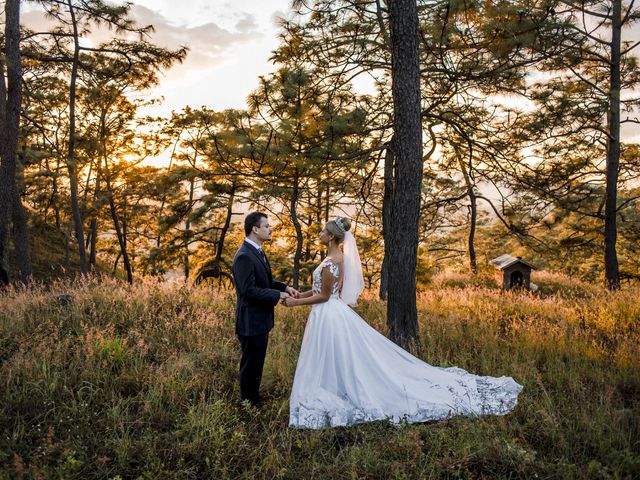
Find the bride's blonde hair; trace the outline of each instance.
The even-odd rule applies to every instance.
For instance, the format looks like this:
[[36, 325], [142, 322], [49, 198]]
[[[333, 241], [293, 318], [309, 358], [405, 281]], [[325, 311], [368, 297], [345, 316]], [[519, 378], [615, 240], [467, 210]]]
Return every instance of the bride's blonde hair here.
[[350, 230], [351, 226], [351, 220], [347, 217], [336, 217], [335, 219], [330, 221], [326, 223], [325, 228], [328, 232], [335, 236], [339, 243], [344, 240], [346, 232]]

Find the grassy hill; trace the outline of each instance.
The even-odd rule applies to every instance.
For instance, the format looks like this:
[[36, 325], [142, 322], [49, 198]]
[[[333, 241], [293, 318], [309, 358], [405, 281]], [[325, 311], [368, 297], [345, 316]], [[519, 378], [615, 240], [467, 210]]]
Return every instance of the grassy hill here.
[[[561, 277], [541, 274], [536, 280], [544, 293], [506, 293], [484, 286], [468, 286], [461, 277], [441, 277], [419, 297], [422, 358], [438, 366], [456, 365], [478, 374], [511, 375], [525, 387], [515, 410], [505, 417], [457, 418], [424, 424], [397, 427], [385, 422], [316, 431], [288, 429], [288, 397], [308, 309], [277, 309], [277, 324], [271, 336], [263, 386], [266, 403], [257, 413], [238, 404], [237, 366], [239, 350], [234, 334], [233, 296], [228, 292], [150, 282], [129, 286], [113, 279], [95, 279], [80, 285], [61, 280], [45, 288], [2, 293], [0, 320], [0, 478], [128, 479], [321, 478], [639, 478], [640, 454], [640, 288], [634, 287], [614, 294]], [[377, 329], [384, 331], [384, 304], [369, 295], [357, 310]]]
[[[61, 279], [74, 279], [80, 272], [79, 258], [75, 241], [71, 238], [67, 240], [64, 232], [50, 225], [32, 219], [29, 226], [29, 251], [31, 259], [34, 280], [39, 283], [48, 283]], [[19, 273], [17, 269], [17, 264], [12, 244], [10, 244], [10, 270], [12, 280], [19, 279]], [[96, 268], [97, 273], [106, 273], [110, 271], [109, 267], [98, 260]]]

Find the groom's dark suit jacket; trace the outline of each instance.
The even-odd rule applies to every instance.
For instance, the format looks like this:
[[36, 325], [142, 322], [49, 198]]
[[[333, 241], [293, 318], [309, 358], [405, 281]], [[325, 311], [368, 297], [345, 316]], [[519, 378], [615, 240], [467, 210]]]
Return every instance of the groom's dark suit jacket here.
[[268, 261], [262, 257], [258, 250], [247, 242], [243, 242], [233, 259], [232, 270], [237, 294], [236, 313], [236, 334], [244, 336], [253, 336], [265, 334], [273, 328], [274, 322], [274, 306], [280, 301], [280, 292], [285, 291], [286, 287], [284, 283], [274, 281]]

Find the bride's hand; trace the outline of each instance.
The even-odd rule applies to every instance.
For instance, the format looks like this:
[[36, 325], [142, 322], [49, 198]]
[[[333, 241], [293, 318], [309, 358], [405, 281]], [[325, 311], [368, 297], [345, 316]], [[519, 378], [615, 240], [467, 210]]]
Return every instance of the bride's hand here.
[[292, 307], [295, 306], [295, 298], [291, 297], [290, 297], [283, 299], [283, 303], [288, 307]]
[[297, 290], [289, 286], [287, 286], [285, 292], [289, 294], [290, 296], [295, 298], [299, 298], [300, 294], [301, 293]]

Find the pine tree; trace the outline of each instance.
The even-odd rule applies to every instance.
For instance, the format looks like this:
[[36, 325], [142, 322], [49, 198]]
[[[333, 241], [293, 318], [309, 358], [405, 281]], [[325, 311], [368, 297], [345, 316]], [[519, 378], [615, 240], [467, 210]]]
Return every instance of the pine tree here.
[[10, 226], [13, 222], [14, 242], [19, 260], [19, 266], [22, 282], [30, 282], [31, 272], [26, 225], [26, 217], [16, 183], [16, 177], [22, 93], [22, 81], [20, 47], [20, 0], [8, 0], [5, 4], [5, 25], [4, 38], [5, 54], [0, 60], [0, 283], [5, 284], [9, 282], [8, 247]]
[[637, 173], [631, 165], [621, 164], [620, 159], [625, 146], [621, 143], [620, 128], [623, 123], [638, 123], [632, 116], [639, 103], [637, 98], [622, 93], [636, 88], [640, 79], [640, 69], [634, 51], [638, 44], [622, 40], [622, 31], [640, 17], [632, 2], [627, 4], [619, 0], [609, 1], [557, 2], [557, 26], [551, 37], [562, 49], [562, 54], [551, 56], [542, 66], [549, 78], [538, 82], [532, 95], [537, 110], [528, 117], [527, 130], [523, 134], [536, 148], [537, 161], [533, 169], [529, 163], [519, 169], [518, 180], [521, 185], [560, 208], [603, 223], [602, 233], [605, 280], [607, 288], [614, 290], [620, 287], [618, 257], [616, 249], [618, 233], [618, 217], [638, 198], [633, 196], [620, 198], [620, 188], [629, 188]]

